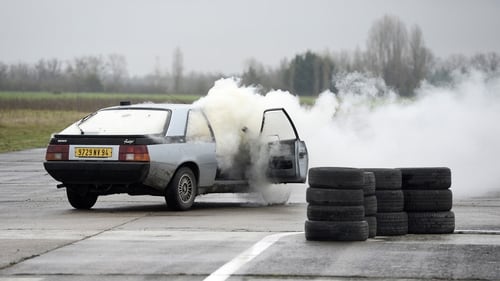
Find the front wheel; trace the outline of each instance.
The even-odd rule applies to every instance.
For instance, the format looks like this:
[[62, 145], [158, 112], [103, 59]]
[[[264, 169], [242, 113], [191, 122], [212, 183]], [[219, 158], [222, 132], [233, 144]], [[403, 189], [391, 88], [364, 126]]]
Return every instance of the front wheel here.
[[175, 210], [182, 211], [190, 209], [193, 205], [197, 190], [197, 185], [196, 178], [194, 174], [190, 168], [186, 167], [181, 167], [176, 173], [170, 182], [167, 188], [166, 193], [166, 200], [168, 208]]
[[89, 193], [87, 189], [80, 189], [68, 187], [67, 186], [66, 191], [68, 200], [72, 207], [76, 209], [83, 209], [87, 210], [93, 207], [97, 200], [98, 196], [98, 195], [90, 193]]

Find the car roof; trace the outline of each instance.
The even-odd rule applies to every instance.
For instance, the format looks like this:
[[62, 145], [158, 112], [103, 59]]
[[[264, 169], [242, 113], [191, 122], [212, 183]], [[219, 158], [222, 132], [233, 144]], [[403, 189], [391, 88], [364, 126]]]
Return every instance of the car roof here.
[[116, 109], [137, 108], [141, 108], [162, 109], [166, 109], [174, 111], [179, 110], [185, 111], [191, 109], [196, 108], [191, 104], [183, 104], [163, 103], [141, 103], [137, 104], [127, 105], [114, 106], [101, 109], [103, 110]]

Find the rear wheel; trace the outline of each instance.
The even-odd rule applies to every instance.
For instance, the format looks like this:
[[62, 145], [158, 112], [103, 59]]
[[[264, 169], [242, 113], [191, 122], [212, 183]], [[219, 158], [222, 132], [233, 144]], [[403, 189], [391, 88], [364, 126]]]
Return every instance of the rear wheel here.
[[66, 191], [68, 200], [72, 207], [76, 209], [83, 209], [87, 210], [93, 207], [97, 201], [98, 195], [96, 194], [89, 193], [87, 188], [66, 187]]
[[190, 168], [186, 167], [181, 167], [176, 173], [170, 182], [167, 188], [166, 193], [166, 202], [169, 209], [182, 211], [187, 210], [191, 208], [194, 202], [195, 196], [196, 198], [197, 186], [196, 177]]

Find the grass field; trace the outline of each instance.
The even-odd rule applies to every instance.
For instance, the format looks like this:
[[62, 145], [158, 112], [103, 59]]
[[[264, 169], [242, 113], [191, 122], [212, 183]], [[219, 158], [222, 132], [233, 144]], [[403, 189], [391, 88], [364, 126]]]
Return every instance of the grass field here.
[[187, 95], [145, 94], [71, 93], [56, 94], [47, 92], [0, 92], [0, 152], [6, 152], [46, 146], [52, 133], [60, 131], [89, 113], [101, 108], [114, 105], [118, 105], [120, 101], [128, 100], [134, 103], [151, 102], [191, 103], [200, 97], [199, 96]]
[[59, 131], [86, 115], [86, 112], [69, 111], [47, 110], [17, 109], [12, 110], [0, 110], [0, 152], [14, 151], [32, 148], [44, 147], [48, 144], [51, 134]]
[[[141, 94], [105, 93], [66, 93], [56, 94], [48, 92], [0, 92], [0, 152], [16, 151], [25, 149], [45, 147], [50, 139], [51, 134], [60, 131], [89, 113], [104, 107], [118, 105], [120, 101], [128, 100], [133, 103], [152, 102], [191, 103], [201, 97], [194, 95]], [[315, 99], [311, 97], [301, 98], [302, 104], [313, 104]]]
[[25, 109], [48, 110], [93, 111], [107, 106], [118, 105], [120, 101], [131, 101], [132, 103], [153, 102], [158, 103], [162, 102], [183, 103], [191, 103], [201, 97], [194, 95], [178, 95], [156, 94], [134, 94], [112, 93], [66, 93], [56, 94], [48, 92], [0, 92], [0, 109]]

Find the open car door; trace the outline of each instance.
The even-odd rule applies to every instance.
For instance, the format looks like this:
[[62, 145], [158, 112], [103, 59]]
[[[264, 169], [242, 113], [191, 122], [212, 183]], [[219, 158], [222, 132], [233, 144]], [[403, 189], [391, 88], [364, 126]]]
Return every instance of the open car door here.
[[305, 142], [300, 140], [296, 129], [291, 119], [286, 111], [282, 108], [276, 109], [269, 109], [264, 111], [261, 128], [261, 136], [268, 145], [267, 149], [268, 164], [266, 174], [268, 179], [274, 183], [305, 183], [308, 169], [308, 154]]

